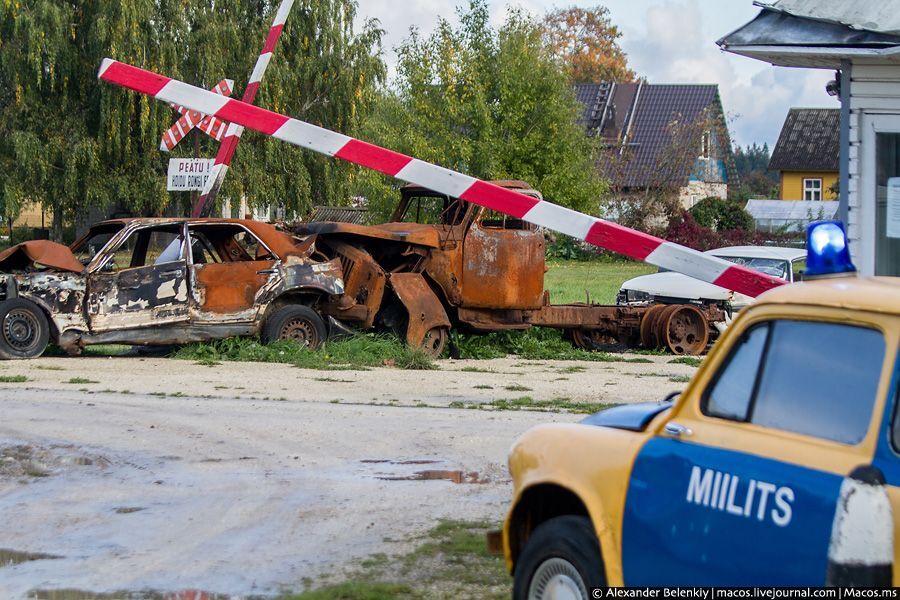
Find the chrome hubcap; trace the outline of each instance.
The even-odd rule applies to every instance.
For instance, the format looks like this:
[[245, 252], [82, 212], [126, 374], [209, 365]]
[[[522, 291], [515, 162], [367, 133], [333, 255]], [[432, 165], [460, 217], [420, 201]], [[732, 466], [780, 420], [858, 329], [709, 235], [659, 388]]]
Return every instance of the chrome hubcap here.
[[577, 570], [569, 561], [558, 557], [553, 557], [540, 564], [536, 570], [529, 587], [528, 596], [529, 600], [588, 600], [589, 596], [585, 584]]

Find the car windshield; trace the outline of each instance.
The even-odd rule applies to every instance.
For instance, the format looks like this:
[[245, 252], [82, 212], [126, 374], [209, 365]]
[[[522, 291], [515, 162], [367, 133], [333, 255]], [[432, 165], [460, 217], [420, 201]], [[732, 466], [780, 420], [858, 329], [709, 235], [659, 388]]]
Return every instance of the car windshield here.
[[85, 236], [84, 236], [73, 244], [71, 248], [73, 255], [84, 265], [88, 265], [93, 259], [123, 227], [121, 223], [94, 226]]
[[780, 259], [766, 258], [736, 257], [738, 256], [718, 256], [718, 257], [730, 262], [752, 269], [759, 271], [767, 275], [784, 279], [788, 279], [788, 262]]

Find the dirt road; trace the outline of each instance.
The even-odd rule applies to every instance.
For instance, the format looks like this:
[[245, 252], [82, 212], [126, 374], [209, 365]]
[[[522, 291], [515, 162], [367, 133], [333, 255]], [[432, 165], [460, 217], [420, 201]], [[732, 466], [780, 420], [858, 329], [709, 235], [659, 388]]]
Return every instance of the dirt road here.
[[[17, 598], [32, 590], [69, 588], [94, 591], [199, 589], [226, 594], [271, 594], [314, 586], [321, 576], [348, 568], [369, 554], [403, 552], [440, 518], [501, 520], [511, 492], [505, 465], [507, 449], [521, 432], [541, 422], [578, 420], [581, 414], [449, 408], [528, 396], [537, 402], [593, 401], [614, 402], [657, 399], [685, 384], [676, 382], [693, 372], [693, 367], [668, 363], [669, 357], [651, 357], [650, 364], [501, 361], [442, 361], [440, 371], [309, 371], [282, 365], [231, 363], [208, 367], [177, 360], [124, 358], [55, 358], [0, 364], [0, 374], [6, 381], [23, 374], [28, 382], [0, 384], [0, 522], [0, 598]], [[423, 471], [458, 471], [462, 483], [421, 479]]]

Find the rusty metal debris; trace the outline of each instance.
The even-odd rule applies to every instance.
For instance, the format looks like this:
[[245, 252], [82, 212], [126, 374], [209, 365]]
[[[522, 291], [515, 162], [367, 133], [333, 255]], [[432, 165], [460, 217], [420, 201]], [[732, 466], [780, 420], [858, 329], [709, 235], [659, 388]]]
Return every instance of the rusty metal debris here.
[[[341, 260], [327, 258], [316, 252], [315, 238], [299, 239], [268, 224], [249, 220], [160, 218], [111, 220], [95, 225], [69, 248], [46, 241], [25, 242], [0, 254], [0, 358], [25, 358], [39, 355], [51, 340], [70, 353], [77, 353], [85, 344], [118, 343], [142, 345], [171, 344], [257, 334], [271, 318], [290, 307], [305, 306], [304, 316], [312, 330], [324, 333], [326, 326], [317, 309], [322, 300], [342, 296], [344, 288]], [[267, 328], [268, 339], [277, 339], [281, 332]], [[306, 340], [315, 347], [324, 336]]]
[[[410, 344], [436, 356], [443, 352], [451, 328], [485, 332], [542, 326], [566, 330], [567, 337], [578, 347], [594, 350], [611, 341], [651, 347], [665, 346], [675, 353], [698, 354], [705, 350], [711, 331], [710, 324], [726, 319], [719, 306], [691, 307], [668, 312], [650, 334], [642, 337], [641, 326], [644, 315], [652, 312], [651, 307], [584, 304], [552, 305], [544, 287], [545, 261], [544, 233], [527, 222], [410, 184], [402, 188], [400, 201], [388, 223], [370, 226], [339, 222], [311, 222], [294, 227], [295, 234], [314, 237], [317, 249], [327, 258], [340, 260], [343, 270], [346, 292], [319, 304], [323, 314], [359, 329], [379, 328], [396, 332]], [[523, 181], [494, 181], [498, 185], [540, 198], [540, 194]]]

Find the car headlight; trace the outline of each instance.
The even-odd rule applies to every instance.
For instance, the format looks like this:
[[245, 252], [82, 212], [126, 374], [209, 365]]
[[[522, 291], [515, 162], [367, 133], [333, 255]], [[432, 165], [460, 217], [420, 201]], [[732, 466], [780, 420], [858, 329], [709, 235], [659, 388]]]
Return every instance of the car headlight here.
[[651, 302], [652, 298], [650, 293], [642, 291], [634, 290], [625, 290], [625, 301], [630, 304], [635, 303], [647, 303]]

